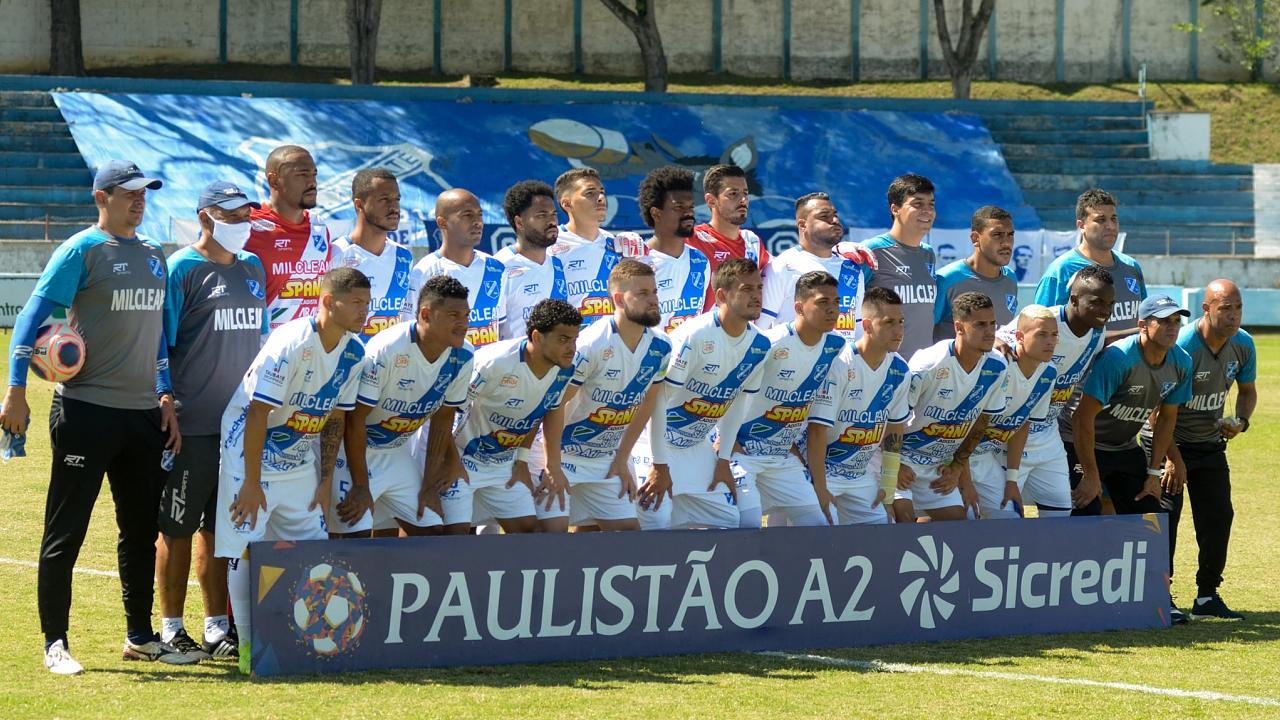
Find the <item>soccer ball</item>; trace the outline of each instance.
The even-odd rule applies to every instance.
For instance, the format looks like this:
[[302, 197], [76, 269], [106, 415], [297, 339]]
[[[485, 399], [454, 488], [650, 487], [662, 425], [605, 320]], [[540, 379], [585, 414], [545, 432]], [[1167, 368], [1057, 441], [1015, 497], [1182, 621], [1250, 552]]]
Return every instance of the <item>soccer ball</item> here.
[[307, 647], [318, 655], [328, 657], [355, 648], [365, 627], [366, 605], [365, 591], [356, 573], [346, 568], [323, 563], [313, 567], [299, 583], [294, 592], [293, 621], [298, 637]]
[[39, 328], [31, 357], [30, 368], [33, 373], [42, 379], [52, 382], [64, 382], [74, 377], [82, 368], [85, 358], [85, 345], [82, 336], [70, 324], [60, 323], [53, 323]]

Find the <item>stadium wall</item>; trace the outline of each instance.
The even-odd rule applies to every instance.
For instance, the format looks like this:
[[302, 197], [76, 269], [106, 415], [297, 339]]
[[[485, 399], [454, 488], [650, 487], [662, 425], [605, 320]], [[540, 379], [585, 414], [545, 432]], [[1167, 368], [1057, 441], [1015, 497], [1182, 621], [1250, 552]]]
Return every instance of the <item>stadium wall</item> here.
[[[659, 3], [658, 20], [672, 73], [726, 72], [741, 76], [803, 80], [905, 80], [948, 77], [930, 3], [889, 0], [706, 0], [686, 3]], [[1191, 0], [1023, 0], [999, 3], [982, 45], [977, 77], [1021, 81], [1100, 82], [1135, 78], [1144, 63], [1152, 80], [1207, 80], [1248, 79], [1247, 69], [1219, 60], [1214, 46], [1226, 28]], [[597, 0], [438, 0], [434, 3], [384, 3], [379, 39], [378, 65], [385, 70], [437, 70], [450, 74], [491, 74], [505, 71], [637, 76], [641, 71], [640, 55], [630, 32]], [[211, 64], [223, 62], [339, 67], [349, 64], [344, 0], [224, 0], [220, 3], [174, 3], [161, 0], [82, 0], [85, 61], [91, 69], [158, 63]], [[50, 7], [44, 0], [13, 0], [0, 4], [0, 73], [48, 71]], [[1174, 29], [1175, 23], [1200, 21], [1205, 31], [1195, 37]], [[954, 9], [948, 25], [956, 32], [959, 9]], [[1280, 77], [1272, 66], [1267, 79]]]

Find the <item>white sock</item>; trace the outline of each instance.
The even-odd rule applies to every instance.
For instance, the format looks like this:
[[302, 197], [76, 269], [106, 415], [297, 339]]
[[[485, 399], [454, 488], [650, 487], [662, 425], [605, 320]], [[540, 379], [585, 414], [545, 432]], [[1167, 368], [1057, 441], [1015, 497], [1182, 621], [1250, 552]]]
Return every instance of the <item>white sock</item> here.
[[204, 641], [210, 643], [216, 643], [225, 638], [229, 630], [229, 621], [227, 615], [220, 615], [216, 616], [205, 616]]
[[242, 648], [248, 647], [251, 640], [249, 615], [251, 607], [250, 578], [249, 563], [247, 557], [236, 560], [228, 560], [228, 591], [240, 643]]
[[170, 642], [177, 633], [185, 630], [182, 617], [164, 617], [162, 623], [161, 640], [164, 642]]

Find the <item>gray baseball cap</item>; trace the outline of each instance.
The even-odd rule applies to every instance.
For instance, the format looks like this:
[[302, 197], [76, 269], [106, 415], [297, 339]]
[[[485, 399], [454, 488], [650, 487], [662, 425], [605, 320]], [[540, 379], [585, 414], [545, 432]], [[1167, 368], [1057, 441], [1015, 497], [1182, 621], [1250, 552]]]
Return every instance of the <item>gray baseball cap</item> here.
[[116, 187], [122, 187], [126, 190], [132, 191], [144, 188], [152, 190], [159, 190], [164, 183], [157, 179], [145, 177], [135, 163], [123, 160], [112, 160], [100, 166], [96, 172], [93, 184], [93, 190], [105, 190]]

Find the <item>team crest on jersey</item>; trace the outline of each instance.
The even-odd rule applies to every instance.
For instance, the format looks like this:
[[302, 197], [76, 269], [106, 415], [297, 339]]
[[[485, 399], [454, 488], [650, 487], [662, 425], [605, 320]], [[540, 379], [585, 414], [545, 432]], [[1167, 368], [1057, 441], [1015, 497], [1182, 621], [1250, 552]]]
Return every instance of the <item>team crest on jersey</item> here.
[[705, 341], [702, 347], [703, 354], [710, 354], [714, 352], [715, 346], [714, 342], [709, 341]]
[[847, 377], [850, 382], [856, 380], [857, 374], [852, 368], [847, 371]]
[[515, 375], [504, 375], [500, 381], [500, 385], [504, 387], [516, 387], [519, 383], [519, 378]]
[[931, 263], [926, 263], [926, 269], [929, 275], [933, 275], [934, 273], [935, 267], [934, 263], [930, 262]]
[[250, 292], [254, 297], [260, 300], [265, 299], [265, 290], [262, 285], [255, 280], [251, 279], [247, 279], [246, 282]]
[[311, 242], [317, 251], [323, 253], [327, 251], [327, 239], [322, 233], [313, 233], [311, 237]]
[[394, 367], [399, 368], [405, 368], [409, 366], [410, 362], [409, 356], [406, 354], [396, 354], [394, 361]]
[[601, 352], [601, 356], [603, 360], [609, 360], [614, 356], [614, 352], [611, 348], [607, 348]]
[[1166, 381], [1162, 383], [1160, 393], [1161, 397], [1164, 398], [1175, 386], [1177, 382], [1171, 381]]
[[554, 282], [553, 291], [552, 293], [553, 297], [568, 297], [566, 281], [562, 278], [556, 278]]
[[946, 368], [939, 368], [935, 373], [935, 379], [940, 380], [944, 380], [950, 378], [950, 371]]
[[789, 351], [784, 348], [775, 351], [773, 355], [773, 359], [778, 360], [786, 360], [789, 356]]
[[1230, 360], [1225, 367], [1225, 374], [1228, 381], [1234, 380], [1238, 374], [1239, 366], [1239, 362], [1235, 360]]
[[495, 281], [491, 281], [484, 283], [483, 289], [486, 296], [492, 299], [497, 299], [499, 295], [499, 284]]
[[154, 257], [148, 257], [148, 267], [155, 277], [163, 279], [164, 277], [164, 268], [160, 260]]
[[1140, 287], [1138, 279], [1135, 277], [1130, 276], [1125, 278], [1127, 288], [1134, 294], [1140, 294]]
[[693, 273], [692, 282], [694, 287], [700, 290], [703, 288], [705, 280], [704, 273], [698, 272]]
[[751, 373], [754, 369], [754, 365], [748, 364], [744, 364], [736, 371], [736, 377], [739, 382], [744, 381]]
[[1006, 306], [1010, 313], [1016, 314], [1018, 302], [1017, 301], [1017, 296], [1012, 294], [1006, 294]]

